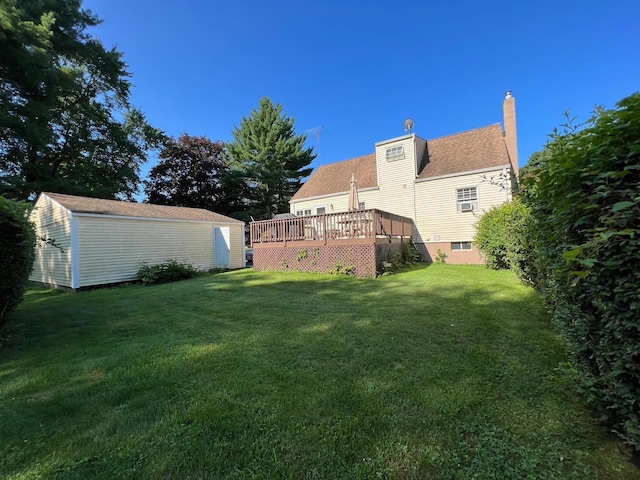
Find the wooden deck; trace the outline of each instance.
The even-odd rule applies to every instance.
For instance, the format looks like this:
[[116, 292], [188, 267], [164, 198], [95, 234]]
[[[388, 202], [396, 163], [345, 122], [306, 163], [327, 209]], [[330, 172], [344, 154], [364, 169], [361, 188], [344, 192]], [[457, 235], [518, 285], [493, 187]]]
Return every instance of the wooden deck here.
[[375, 244], [385, 240], [389, 243], [395, 238], [411, 238], [413, 223], [411, 219], [379, 210], [371, 209], [346, 212], [258, 221], [250, 223], [250, 237], [252, 246], [269, 246], [278, 247], [292, 243], [305, 242], [327, 245], [352, 244]]
[[250, 237], [253, 248], [253, 267], [257, 270], [273, 270], [277, 271], [292, 270], [326, 273], [346, 268], [351, 274], [363, 277], [375, 277], [384, 261], [401, 253], [403, 243], [411, 242], [413, 223], [410, 219], [378, 210], [372, 209], [310, 216], [292, 217], [253, 222], [250, 225]]

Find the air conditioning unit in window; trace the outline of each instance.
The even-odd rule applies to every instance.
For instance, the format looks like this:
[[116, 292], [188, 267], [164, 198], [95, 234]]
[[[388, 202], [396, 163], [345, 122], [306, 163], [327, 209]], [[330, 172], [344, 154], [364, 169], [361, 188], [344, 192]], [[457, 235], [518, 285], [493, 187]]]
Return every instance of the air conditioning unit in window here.
[[473, 202], [465, 202], [460, 204], [460, 211], [464, 212], [473, 211]]

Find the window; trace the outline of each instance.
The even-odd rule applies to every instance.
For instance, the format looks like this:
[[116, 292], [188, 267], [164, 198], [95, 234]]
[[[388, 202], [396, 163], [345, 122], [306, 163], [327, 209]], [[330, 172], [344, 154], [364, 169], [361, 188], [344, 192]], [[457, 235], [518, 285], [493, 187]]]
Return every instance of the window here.
[[386, 149], [386, 153], [385, 156], [387, 161], [393, 161], [398, 160], [404, 158], [404, 152], [403, 145], [399, 145], [397, 146], [391, 147]]
[[468, 250], [472, 250], [472, 246], [471, 242], [452, 242], [451, 245], [451, 250], [453, 251]]
[[296, 216], [306, 216], [311, 215], [311, 209], [308, 209], [304, 210], [296, 211]]
[[365, 206], [365, 202], [359, 202], [359, 208], [360, 210], [364, 210], [366, 209]]
[[469, 212], [478, 210], [478, 206], [477, 187], [470, 187], [466, 188], [456, 189], [457, 209], [458, 212]]
[[316, 212], [317, 215], [325, 214], [326, 210], [326, 207], [322, 206], [324, 207], [317, 207]]

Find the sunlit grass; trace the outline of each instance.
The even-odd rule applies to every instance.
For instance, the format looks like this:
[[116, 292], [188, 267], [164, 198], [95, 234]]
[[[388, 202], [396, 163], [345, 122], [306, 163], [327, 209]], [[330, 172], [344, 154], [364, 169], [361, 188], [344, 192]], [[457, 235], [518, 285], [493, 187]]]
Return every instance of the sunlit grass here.
[[259, 273], [249, 269], [153, 287], [127, 286], [76, 293], [31, 290], [18, 310], [10, 340], [0, 350], [0, 476], [4, 478], [292, 478], [437, 478], [577, 478], [640, 479], [623, 446], [597, 426], [575, 394], [563, 347], [534, 291], [520, 285], [514, 275], [471, 266], [435, 265], [373, 280], [294, 273]]

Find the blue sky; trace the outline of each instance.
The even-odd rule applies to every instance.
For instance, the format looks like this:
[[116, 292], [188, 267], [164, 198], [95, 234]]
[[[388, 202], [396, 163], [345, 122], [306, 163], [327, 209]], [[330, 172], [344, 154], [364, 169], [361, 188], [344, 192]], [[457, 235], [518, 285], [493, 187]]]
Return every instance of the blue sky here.
[[[376, 142], [404, 135], [404, 119], [413, 117], [416, 135], [429, 139], [501, 122], [504, 91], [511, 90], [516, 98], [520, 164], [524, 165], [532, 153], [542, 148], [554, 127], [563, 123], [565, 110], [585, 121], [597, 104], [612, 108], [618, 100], [640, 90], [640, 4], [637, 0], [481, 1], [278, 1], [243, 1], [89, 0], [82, 4], [103, 20], [101, 25], [88, 31], [108, 46], [122, 51], [133, 81], [132, 103], [144, 111], [150, 122], [176, 138], [179, 134], [204, 135], [214, 140], [232, 141], [232, 130], [267, 96], [294, 117], [297, 133], [320, 131], [319, 138], [310, 137], [309, 143], [320, 154], [313, 167], [371, 153]], [[154, 159], [143, 169], [146, 174]]]

